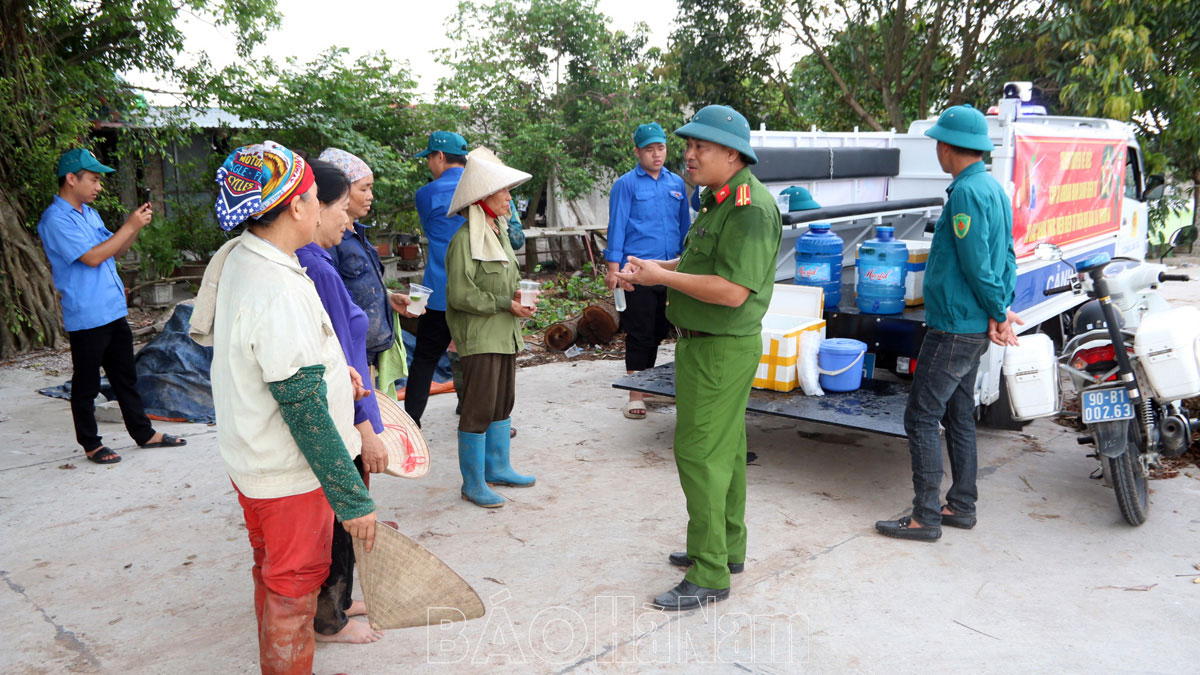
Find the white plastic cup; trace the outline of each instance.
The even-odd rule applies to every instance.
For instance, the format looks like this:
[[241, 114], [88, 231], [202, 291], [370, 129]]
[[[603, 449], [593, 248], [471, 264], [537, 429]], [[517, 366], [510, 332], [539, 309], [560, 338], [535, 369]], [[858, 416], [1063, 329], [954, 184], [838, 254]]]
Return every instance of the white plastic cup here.
[[614, 305], [617, 312], [624, 312], [627, 308], [625, 292], [621, 287], [617, 286], [613, 291], [614, 299]]
[[520, 280], [519, 285], [520, 302], [523, 306], [530, 307], [535, 306], [535, 302], [540, 289], [540, 282], [529, 280]]
[[781, 194], [776, 196], [776, 204], [781, 214], [787, 214], [790, 210], [790, 195]]
[[417, 316], [424, 313], [429, 296], [433, 293], [434, 290], [419, 284], [410, 283], [409, 297], [410, 303], [407, 309], [408, 314], [412, 316]]

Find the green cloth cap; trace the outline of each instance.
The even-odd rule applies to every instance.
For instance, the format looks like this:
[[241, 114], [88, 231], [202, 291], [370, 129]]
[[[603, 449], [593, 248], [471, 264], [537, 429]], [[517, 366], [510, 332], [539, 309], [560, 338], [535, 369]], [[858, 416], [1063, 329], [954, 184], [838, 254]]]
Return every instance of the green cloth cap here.
[[934, 126], [924, 132], [928, 136], [950, 145], [962, 148], [981, 151], [990, 151], [995, 147], [989, 137], [987, 121], [984, 115], [969, 104], [952, 107], [943, 112]]
[[443, 152], [447, 154], [466, 156], [470, 151], [465, 140], [460, 134], [448, 131], [435, 131], [430, 135], [427, 148], [414, 156], [418, 158], [423, 158], [435, 152]]
[[57, 167], [57, 176], [61, 178], [70, 173], [76, 173], [85, 170], [103, 174], [115, 172], [115, 169], [102, 164], [91, 151], [84, 149], [74, 149], [66, 152], [60, 157]]
[[750, 143], [750, 127], [745, 117], [729, 106], [717, 105], [710, 105], [703, 108], [694, 115], [691, 121], [673, 132], [678, 136], [713, 142], [737, 150], [748, 164], [757, 164], [757, 157]]
[[818, 209], [822, 207], [816, 202], [806, 188], [799, 186], [791, 186], [781, 191], [781, 194], [789, 196], [789, 211], [797, 211]]
[[661, 125], [656, 122], [639, 125], [634, 134], [635, 146], [640, 149], [651, 143], [666, 143], [666, 138], [665, 133]]

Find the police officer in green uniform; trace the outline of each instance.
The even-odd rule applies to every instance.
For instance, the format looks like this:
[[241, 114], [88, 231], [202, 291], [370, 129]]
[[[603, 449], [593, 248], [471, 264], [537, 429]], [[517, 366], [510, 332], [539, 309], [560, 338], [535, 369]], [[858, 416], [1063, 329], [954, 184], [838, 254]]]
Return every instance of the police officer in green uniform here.
[[671, 261], [649, 261], [630, 256], [619, 278], [635, 284], [668, 286], [667, 317], [680, 331], [675, 363], [677, 421], [674, 439], [675, 456], [689, 516], [686, 553], [672, 553], [669, 562], [690, 568], [682, 582], [653, 600], [658, 607], [682, 611], [729, 597], [730, 573], [743, 571], [747, 544], [745, 517], [746, 407], [753, 378], [762, 353], [761, 322], [771, 296], [783, 225], [774, 198], [746, 167], [757, 162], [746, 118], [728, 106], [709, 105], [674, 133], [688, 141], [684, 160], [693, 183], [707, 187], [698, 216], [690, 230], [681, 257]]
[[[981, 154], [992, 149], [986, 118], [968, 104], [949, 108], [925, 134], [937, 140], [936, 151], [941, 168], [954, 177], [947, 189], [947, 202], [937, 223], [925, 273], [925, 305], [928, 330], [920, 350], [904, 421], [909, 441], [915, 495], [912, 514], [896, 520], [876, 522], [876, 529], [885, 536], [931, 542], [940, 538], [942, 525], [970, 530], [976, 524], [977, 470], [974, 391], [979, 363], [991, 341], [999, 345], [1016, 344], [1014, 325], [1023, 323], [1010, 309], [1016, 280], [1011, 201], [997, 181], [988, 174]], [[944, 504], [939, 507], [940, 484], [943, 475], [939, 423], [943, 424], [953, 480]]]

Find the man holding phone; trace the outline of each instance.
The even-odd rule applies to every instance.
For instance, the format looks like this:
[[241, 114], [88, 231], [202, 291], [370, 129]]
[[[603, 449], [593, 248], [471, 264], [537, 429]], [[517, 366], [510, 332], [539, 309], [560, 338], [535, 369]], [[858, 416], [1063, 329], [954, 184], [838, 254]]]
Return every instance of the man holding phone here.
[[103, 367], [118, 401], [127, 430], [140, 448], [183, 446], [187, 441], [153, 430], [136, 387], [132, 332], [126, 318], [128, 313], [124, 286], [117, 272], [115, 258], [124, 255], [153, 216], [148, 200], [135, 210], [115, 234], [107, 230], [97, 211], [89, 206], [102, 192], [101, 175], [114, 172], [85, 148], [64, 152], [57, 166], [59, 193], [40, 217], [38, 233], [50, 263], [55, 285], [62, 298], [63, 320], [70, 342], [72, 359], [71, 406], [77, 440], [90, 461], [100, 464], [115, 464], [122, 458], [102, 444], [95, 418], [94, 401], [100, 390], [100, 368]]

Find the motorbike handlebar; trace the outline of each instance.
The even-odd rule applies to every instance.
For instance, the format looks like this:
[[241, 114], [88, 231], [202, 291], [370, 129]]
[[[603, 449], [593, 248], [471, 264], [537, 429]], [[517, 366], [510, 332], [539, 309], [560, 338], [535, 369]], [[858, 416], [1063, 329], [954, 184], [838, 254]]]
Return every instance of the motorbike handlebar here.
[[1074, 290], [1074, 286], [1069, 284], [1067, 285], [1061, 286], [1044, 290], [1043, 293], [1044, 296], [1049, 296], [1069, 292]]
[[1185, 274], [1173, 274], [1164, 272], [1159, 274], [1158, 279], [1160, 282], [1173, 281], [1181, 281], [1183, 282], [1190, 281], [1189, 275]]

